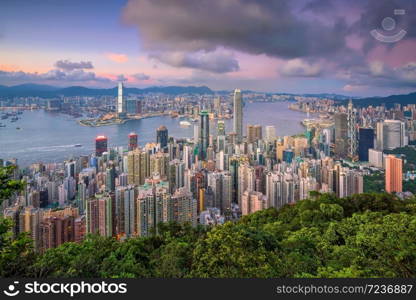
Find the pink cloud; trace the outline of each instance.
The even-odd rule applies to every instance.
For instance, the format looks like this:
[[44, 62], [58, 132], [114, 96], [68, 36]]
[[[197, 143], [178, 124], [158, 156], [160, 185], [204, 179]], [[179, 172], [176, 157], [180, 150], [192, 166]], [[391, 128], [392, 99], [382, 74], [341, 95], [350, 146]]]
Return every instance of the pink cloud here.
[[407, 63], [416, 61], [416, 52], [410, 50], [416, 48], [416, 41], [411, 39], [403, 40], [396, 43], [393, 48], [390, 49], [386, 46], [381, 44], [372, 49], [367, 57], [368, 62], [375, 61], [382, 61], [386, 64], [391, 67], [398, 67], [403, 65]]
[[105, 56], [112, 61], [119, 63], [124, 63], [128, 61], [128, 56], [124, 54], [114, 53], [106, 53]]

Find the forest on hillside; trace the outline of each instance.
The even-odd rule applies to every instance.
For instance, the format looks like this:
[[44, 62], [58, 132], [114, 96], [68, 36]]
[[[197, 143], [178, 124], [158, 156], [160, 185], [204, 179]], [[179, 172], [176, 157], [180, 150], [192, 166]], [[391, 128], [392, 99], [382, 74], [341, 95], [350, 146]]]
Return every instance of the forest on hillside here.
[[[321, 194], [314, 192], [309, 199], [300, 201], [293, 205], [287, 205], [278, 210], [271, 208], [243, 217], [239, 221], [213, 227], [192, 227], [187, 224], [159, 224], [159, 235], [131, 238], [124, 241], [96, 236], [89, 236], [81, 243], [67, 243], [43, 253], [35, 253], [28, 235], [22, 234], [13, 240], [10, 230], [11, 220], [0, 218], [0, 277], [27, 277], [46, 278], [55, 277], [112, 278], [157, 277], [180, 278], [228, 278], [325, 277], [416, 277], [416, 198], [401, 200], [392, 194], [382, 193], [361, 194], [339, 199], [331, 194]], [[15, 190], [20, 188], [19, 182], [1, 179], [0, 198], [5, 199]]]

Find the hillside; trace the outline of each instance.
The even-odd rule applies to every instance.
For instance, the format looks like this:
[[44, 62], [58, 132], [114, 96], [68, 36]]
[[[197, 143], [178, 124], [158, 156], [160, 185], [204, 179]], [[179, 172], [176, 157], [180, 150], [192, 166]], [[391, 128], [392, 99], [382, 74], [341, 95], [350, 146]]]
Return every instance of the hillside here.
[[130, 238], [123, 242], [110, 238], [91, 236], [81, 243], [67, 243], [41, 254], [32, 253], [30, 238], [23, 236], [13, 242], [8, 234], [0, 233], [0, 277], [34, 277], [38, 278], [59, 277], [105, 278], [152, 277], [254, 278], [299, 277], [416, 277], [416, 199], [402, 201], [390, 194], [362, 194], [340, 199], [332, 195], [316, 193], [311, 200], [300, 201], [294, 205], [288, 205], [279, 210], [271, 208], [243, 217], [240, 221], [213, 227], [202, 227], [192, 228], [186, 225], [172, 224], [159, 224], [158, 236]]
[[[402, 106], [410, 104], [416, 104], [416, 92], [405, 95], [393, 95], [385, 97], [378, 97], [360, 98], [352, 99], [354, 106], [362, 107], [366, 107], [371, 105], [374, 106], [379, 106], [383, 104], [388, 108], [389, 108], [393, 107], [395, 103], [401, 104]], [[348, 100], [343, 99], [345, 100], [339, 100], [338, 103], [341, 104], [346, 104]]]

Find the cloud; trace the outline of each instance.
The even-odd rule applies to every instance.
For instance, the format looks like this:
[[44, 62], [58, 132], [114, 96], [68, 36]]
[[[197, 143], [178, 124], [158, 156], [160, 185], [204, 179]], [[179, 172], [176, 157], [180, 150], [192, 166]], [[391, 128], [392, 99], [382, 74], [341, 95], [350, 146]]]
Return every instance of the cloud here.
[[59, 69], [67, 71], [70, 71], [84, 69], [92, 69], [94, 68], [91, 62], [90, 61], [72, 62], [68, 60], [60, 60], [55, 63], [55, 66]]
[[379, 61], [374, 61], [369, 64], [369, 67], [371, 75], [376, 76], [381, 76], [385, 74], [385, 68], [383, 63]]
[[14, 83], [19, 82], [19, 83], [26, 82], [56, 81], [63, 82], [105, 82], [112, 82], [107, 78], [98, 76], [93, 72], [86, 72], [82, 70], [63, 71], [58, 69], [53, 69], [49, 71], [44, 73], [32, 73], [20, 71], [15, 71], [11, 72], [5, 71], [0, 71], [0, 80]]
[[226, 51], [220, 50], [212, 52], [200, 51], [191, 53], [183, 52], [164, 52], [154, 53], [150, 55], [150, 57], [158, 60], [161, 62], [174, 67], [183, 67], [207, 71], [215, 73], [224, 73], [231, 72], [239, 70], [239, 63], [231, 54]]
[[143, 73], [137, 73], [135, 74], [134, 74], [131, 76], [140, 81], [142, 81], [149, 80], [150, 78], [151, 77]]
[[197, 1], [177, 0], [129, 0], [123, 11], [123, 20], [128, 24], [137, 27], [144, 49], [148, 51], [173, 51], [192, 52], [203, 51], [210, 52], [220, 47], [236, 50], [254, 55], [265, 54], [273, 57], [294, 58], [317, 55], [321, 56], [342, 49], [345, 45], [346, 26], [342, 18], [335, 18], [333, 24], [329, 26], [315, 20], [311, 21], [297, 14], [292, 8], [292, 1], [287, 0], [273, 1], [238, 0], [229, 1], [217, 0], [201, 0]]
[[351, 93], [358, 92], [365, 90], [368, 87], [364, 85], [356, 85], [348, 84], [346, 85], [342, 88], [343, 91]]
[[301, 59], [293, 59], [286, 62], [281, 69], [280, 72], [282, 75], [290, 77], [316, 77], [321, 75], [322, 71], [322, 69], [320, 65], [316, 63], [313, 64], [308, 62]]
[[124, 63], [128, 61], [128, 56], [126, 54], [112, 53], [106, 53], [105, 56], [109, 59], [114, 62], [120, 63]]

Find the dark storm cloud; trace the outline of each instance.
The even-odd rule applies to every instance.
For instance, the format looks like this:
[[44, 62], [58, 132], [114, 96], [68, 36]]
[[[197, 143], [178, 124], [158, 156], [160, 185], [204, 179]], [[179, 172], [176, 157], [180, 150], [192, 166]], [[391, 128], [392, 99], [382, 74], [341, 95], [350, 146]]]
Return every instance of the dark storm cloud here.
[[334, 10], [334, 4], [333, 6], [334, 0], [312, 0], [314, 1], [307, 2], [305, 6], [303, 7], [303, 11], [307, 11], [320, 14], [323, 13], [332, 12], [333, 8]]
[[92, 69], [94, 68], [91, 62], [90, 61], [72, 62], [68, 60], [60, 60], [56, 62], [55, 65], [58, 69], [61, 69], [67, 71], [79, 70], [86, 69]]
[[144, 46], [148, 51], [155, 50], [159, 51], [170, 50], [194, 52], [202, 50], [212, 51], [219, 47], [229, 48], [252, 54], [265, 54], [275, 57], [292, 58], [310, 56], [319, 56], [335, 52], [345, 46], [346, 25], [342, 18], [336, 18], [331, 26], [327, 26], [314, 20], [310, 21], [294, 14], [289, 0], [273, 1], [238, 0], [201, 0], [197, 1], [177, 0], [129, 0], [124, 10], [124, 20], [129, 24], [137, 26]]
[[[365, 45], [364, 50], [368, 51], [380, 43], [369, 34], [371, 30], [375, 29], [386, 36], [394, 34], [403, 29], [407, 32], [405, 38], [407, 39], [416, 37], [416, 18], [414, 17], [416, 14], [416, 1], [400, 0], [381, 1], [373, 0], [368, 0], [362, 2], [362, 8], [363, 8], [360, 19], [356, 23], [352, 25], [349, 31], [358, 35], [359, 35], [365, 39]], [[382, 28], [382, 22], [385, 17], [390, 17], [394, 19], [396, 23], [395, 29], [390, 32], [386, 31]], [[394, 15], [394, 9], [403, 9], [406, 13], [403, 15]], [[397, 44], [393, 43], [384, 45], [393, 47]]]
[[230, 54], [219, 51], [211, 52], [199, 51], [194, 53], [180, 52], [165, 52], [153, 53], [151, 57], [171, 66], [178, 67], [185, 67], [202, 70], [209, 71], [215, 73], [225, 73], [239, 70], [239, 64], [237, 60]]

